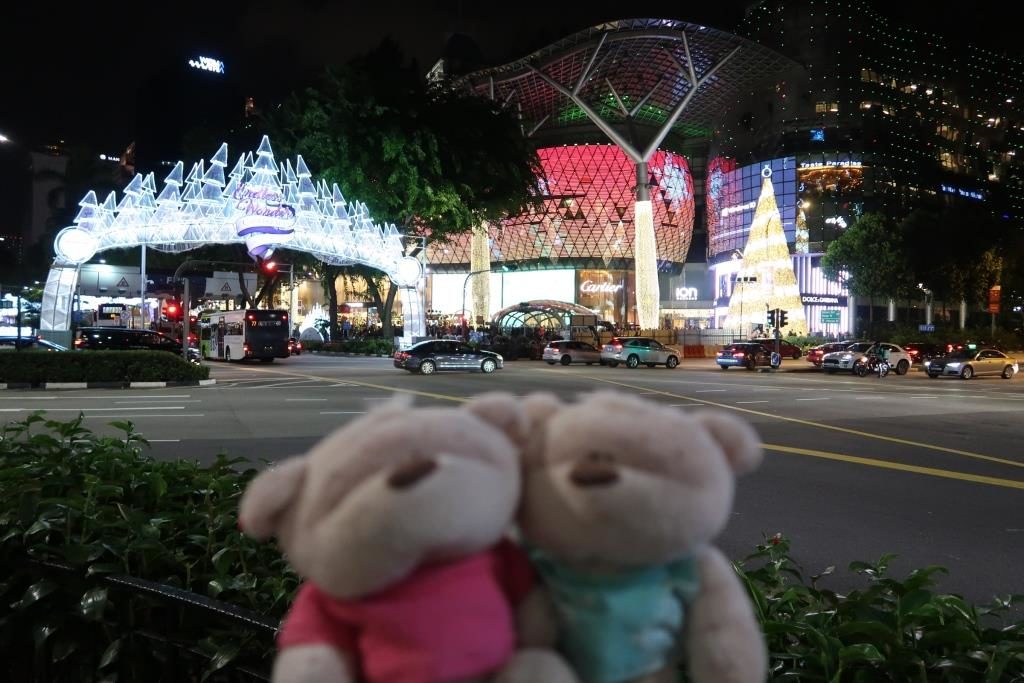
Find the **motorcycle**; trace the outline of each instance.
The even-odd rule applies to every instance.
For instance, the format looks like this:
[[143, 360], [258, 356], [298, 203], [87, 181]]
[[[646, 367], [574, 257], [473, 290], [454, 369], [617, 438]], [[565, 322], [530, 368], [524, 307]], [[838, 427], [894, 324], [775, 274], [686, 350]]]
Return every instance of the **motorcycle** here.
[[859, 360], [854, 370], [859, 377], [864, 377], [871, 373], [877, 373], [880, 378], [884, 378], [891, 370], [890, 364], [884, 359], [874, 356], [867, 356]]

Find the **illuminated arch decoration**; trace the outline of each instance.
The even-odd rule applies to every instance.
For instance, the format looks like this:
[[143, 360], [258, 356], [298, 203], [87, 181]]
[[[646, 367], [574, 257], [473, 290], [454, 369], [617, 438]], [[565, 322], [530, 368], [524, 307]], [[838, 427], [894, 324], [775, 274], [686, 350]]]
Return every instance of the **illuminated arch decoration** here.
[[[144, 246], [176, 254], [210, 244], [244, 243], [251, 257], [267, 258], [279, 247], [305, 252], [331, 265], [362, 264], [381, 270], [402, 287], [404, 312], [407, 320], [422, 319], [422, 306], [418, 300], [422, 284], [422, 267], [416, 258], [405, 256], [401, 234], [393, 224], [374, 224], [364, 203], [347, 201], [336, 184], [330, 187], [325, 181], [315, 182], [302, 156], [280, 163], [275, 160], [268, 137], [264, 136], [257, 150], [241, 155], [229, 172], [227, 144], [222, 144], [206, 166], [203, 161], [196, 162], [186, 176], [180, 160], [172, 169], [158, 194], [154, 174], [136, 175], [125, 188], [119, 200], [113, 192], [101, 202], [92, 190], [81, 200], [74, 225], [59, 232], [54, 245], [56, 256], [43, 293], [42, 330], [69, 330], [71, 302], [77, 284], [78, 268], [98, 253], [111, 249]], [[415, 324], [405, 326], [416, 335]]]

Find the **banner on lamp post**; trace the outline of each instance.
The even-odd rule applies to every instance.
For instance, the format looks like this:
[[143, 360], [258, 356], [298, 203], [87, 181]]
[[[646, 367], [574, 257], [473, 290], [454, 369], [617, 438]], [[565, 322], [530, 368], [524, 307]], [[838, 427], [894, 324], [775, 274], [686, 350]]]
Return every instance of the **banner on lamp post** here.
[[988, 298], [988, 312], [992, 314], [1000, 314], [1001, 285], [996, 285], [989, 289]]

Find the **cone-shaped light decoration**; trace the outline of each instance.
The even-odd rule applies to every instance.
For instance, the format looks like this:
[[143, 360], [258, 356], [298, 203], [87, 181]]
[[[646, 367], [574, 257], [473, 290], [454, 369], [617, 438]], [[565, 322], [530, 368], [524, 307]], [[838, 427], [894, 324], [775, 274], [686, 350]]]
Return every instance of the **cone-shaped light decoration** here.
[[782, 329], [783, 334], [806, 334], [807, 326], [793, 265], [770, 177], [770, 170], [766, 168], [760, 194], [743, 254], [743, 265], [737, 275], [737, 280], [730, 299], [729, 313], [726, 324], [730, 327], [741, 327], [748, 332], [751, 324], [766, 324], [767, 310], [780, 309], [788, 312], [788, 325]]
[[470, 263], [471, 272], [480, 272], [473, 276], [471, 283], [472, 300], [471, 309], [471, 324], [476, 324], [481, 318], [487, 322], [490, 307], [489, 303], [490, 281], [490, 257], [488, 224], [485, 222], [473, 229], [471, 240]]

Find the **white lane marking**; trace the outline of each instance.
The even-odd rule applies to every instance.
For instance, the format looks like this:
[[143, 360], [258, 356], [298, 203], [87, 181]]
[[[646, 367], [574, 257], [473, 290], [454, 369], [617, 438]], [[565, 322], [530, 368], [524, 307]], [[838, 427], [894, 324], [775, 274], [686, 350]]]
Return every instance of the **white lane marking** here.
[[205, 414], [192, 414], [176, 413], [174, 414], [121, 414], [85, 415], [84, 419], [100, 419], [123, 418], [143, 419], [154, 418], [171, 418], [194, 417], [205, 417]]
[[670, 407], [692, 407], [700, 405], [701, 404], [689, 403], [687, 404], [670, 404]]
[[858, 401], [865, 400], [885, 400], [885, 397], [877, 396], [870, 396], [866, 397], [857, 397], [853, 399]]
[[[127, 404], [131, 404], [139, 402], [152, 402], [163, 399], [136, 399], [138, 400], [126, 401], [114, 401], [115, 405]], [[179, 399], [173, 399], [178, 403], [196, 403], [203, 401], [200, 399], [189, 399], [185, 400]]]
[[768, 403], [771, 401], [763, 400], [756, 400], [752, 401], [737, 401], [736, 404], [751, 404], [764, 403]]
[[[101, 396], [88, 396], [72, 395], [70, 396], [25, 397], [0, 397], [0, 400], [92, 400], [91, 399], [108, 401], [112, 397], [111, 395]], [[127, 392], [114, 394], [113, 397], [119, 397], [132, 396], [133, 400], [148, 399], [174, 399], [189, 398], [191, 395], [169, 395], [147, 396], [134, 396]]]
[[940, 398], [937, 396], [933, 396], [921, 395], [919, 396], [910, 396], [911, 399], [929, 399]]
[[327, 398], [286, 398], [285, 401], [288, 402], [299, 402], [314, 401], [312, 402], [321, 401], [327, 401]]
[[[129, 410], [134, 411], [159, 410], [184, 410], [184, 406], [149, 406], [147, 407], [125, 408], [53, 408], [47, 409], [47, 412], [97, 412], [118, 410], [123, 411]], [[13, 409], [0, 409], [0, 412], [29, 412], [28, 408], [15, 408]]]
[[830, 398], [828, 397], [817, 397], [813, 398], [797, 398], [793, 400], [800, 401], [813, 401], [830, 400]]
[[697, 390], [693, 393], [711, 393], [724, 392], [728, 390], [724, 389], [705, 389], [703, 390]]
[[[41, 396], [35, 397], [27, 396], [23, 397], [17, 396], [14, 397], [8, 396], [4, 397], [0, 397], [0, 400], [56, 400], [62, 397], [52, 396]], [[74, 398], [83, 398], [77, 396]]]
[[337, 415], [366, 414], [366, 411], [320, 411], [319, 415]]

